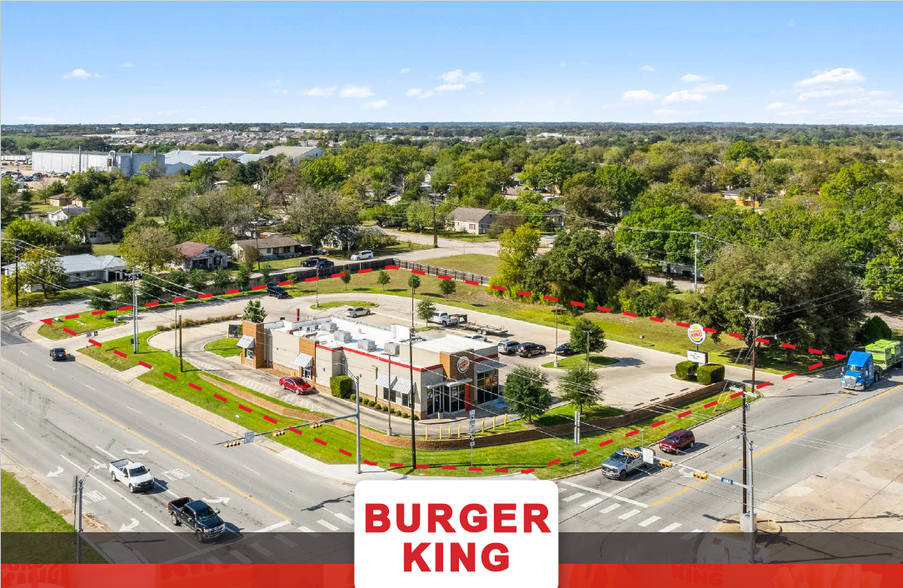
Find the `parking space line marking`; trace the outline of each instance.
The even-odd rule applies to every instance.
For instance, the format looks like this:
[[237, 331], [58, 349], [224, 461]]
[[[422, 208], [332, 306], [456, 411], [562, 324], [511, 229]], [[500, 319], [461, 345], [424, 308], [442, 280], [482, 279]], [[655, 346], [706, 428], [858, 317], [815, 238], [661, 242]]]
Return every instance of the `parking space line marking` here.
[[563, 499], [563, 502], [570, 502], [579, 498], [586, 495], [582, 492], [577, 492]]
[[652, 516], [637, 524], [641, 527], [646, 527], [659, 520], [661, 518], [658, 516]]
[[250, 547], [254, 549], [260, 553], [265, 557], [269, 557], [273, 555], [273, 553], [264, 547], [256, 543], [250, 545]]
[[283, 535], [279, 534], [279, 535], [274, 536], [274, 539], [287, 546], [288, 547], [296, 547], [297, 545], [296, 543], [287, 538]]
[[632, 517], [639, 513], [640, 511], [636, 509], [627, 512], [618, 517], [621, 520], [625, 520]]
[[21, 430], [25, 431], [26, 429], [22, 426], [16, 422], [14, 421], [13, 420], [14, 425], [21, 429]]
[[271, 531], [282, 527], [290, 524], [289, 521], [281, 521], [281, 522], [274, 524], [264, 528], [255, 532], [261, 533]]
[[243, 554], [237, 550], [233, 550], [229, 552], [232, 555], [242, 563], [248, 564], [253, 562]]
[[604, 500], [601, 498], [596, 497], [580, 505], [582, 509], [583, 508], [590, 508], [602, 502]]
[[683, 525], [680, 524], [682, 523], [673, 523], [659, 530], [659, 532], [664, 533], [666, 533], [674, 530]]
[[316, 522], [325, 528], [329, 530], [334, 532], [339, 530], [340, 529], [336, 526], [322, 519], [321, 519]]
[[599, 512], [603, 514], [607, 514], [619, 508], [621, 504], [612, 504], [605, 508], [600, 510]]
[[642, 508], [648, 508], [647, 504], [614, 494], [588, 487], [568, 481], [564, 481], [563, 484], [588, 492], [594, 493], [607, 498], [611, 498], [617, 500]]

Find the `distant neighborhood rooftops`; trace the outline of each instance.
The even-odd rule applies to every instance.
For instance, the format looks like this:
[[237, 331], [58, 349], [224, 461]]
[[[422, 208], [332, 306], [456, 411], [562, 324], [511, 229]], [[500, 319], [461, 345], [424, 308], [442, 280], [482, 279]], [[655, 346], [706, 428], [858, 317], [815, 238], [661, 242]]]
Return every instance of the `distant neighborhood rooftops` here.
[[73, 218], [89, 212], [89, 208], [70, 205], [68, 205], [50, 213], [55, 215], [58, 214], [65, 216], [69, 218]]
[[181, 163], [192, 166], [202, 162], [211, 161], [215, 161], [221, 159], [238, 159], [243, 156], [248, 154], [243, 151], [210, 151], [186, 150], [176, 149], [165, 154], [165, 164], [172, 165]]
[[[124, 269], [127, 264], [123, 259], [112, 255], [96, 256], [89, 254], [79, 254], [81, 255], [62, 256], [58, 258], [65, 274], [116, 269]], [[9, 264], [3, 267], [4, 273], [7, 273], [15, 267], [15, 264]], [[20, 272], [24, 264], [20, 263], [19, 266]]]
[[297, 245], [301, 245], [301, 243], [290, 237], [282, 235], [275, 235], [271, 236], [261, 237], [257, 239], [251, 239], [239, 240], [235, 242], [235, 246], [242, 247], [272, 248], [275, 247], [289, 247]]
[[184, 258], [193, 258], [199, 255], [211, 245], [199, 242], [187, 241], [174, 246]]
[[270, 156], [280, 155], [281, 154], [291, 158], [295, 161], [305, 158], [316, 158], [322, 155], [323, 151], [317, 147], [297, 146], [277, 146], [262, 152], [261, 155]]
[[489, 215], [493, 214], [493, 211], [486, 209], [463, 207], [459, 207], [450, 213], [449, 217], [450, 219], [465, 222], [480, 222]]

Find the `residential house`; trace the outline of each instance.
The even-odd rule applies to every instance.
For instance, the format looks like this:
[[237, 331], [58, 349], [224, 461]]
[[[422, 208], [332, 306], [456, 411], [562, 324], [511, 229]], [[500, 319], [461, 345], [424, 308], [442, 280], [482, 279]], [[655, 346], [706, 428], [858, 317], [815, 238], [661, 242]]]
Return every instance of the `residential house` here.
[[261, 155], [266, 156], [274, 156], [282, 154], [292, 159], [294, 163], [298, 163], [302, 159], [317, 159], [323, 155], [323, 150], [317, 147], [297, 146], [277, 146], [262, 152]]
[[47, 199], [49, 205], [63, 207], [73, 203], [73, 198], [70, 194], [63, 193], [50, 196]]
[[229, 254], [208, 244], [190, 241], [186, 241], [175, 246], [181, 257], [180, 261], [170, 264], [172, 267], [179, 268], [185, 271], [189, 271], [196, 268], [207, 270], [211, 270], [228, 267], [229, 261]]
[[563, 227], [565, 214], [563, 210], [556, 208], [543, 212], [543, 217], [547, 225], [557, 228]]
[[448, 216], [447, 223], [455, 232], [464, 232], [477, 235], [485, 234], [496, 220], [496, 213], [491, 210], [475, 208], [459, 207]]
[[48, 224], [55, 226], [65, 226], [69, 224], [71, 220], [78, 216], [89, 213], [89, 209], [85, 207], [80, 207], [71, 205], [67, 205], [57, 210], [53, 211], [48, 214], [47, 220]]
[[350, 246], [354, 246], [360, 238], [366, 235], [380, 237], [390, 237], [381, 227], [374, 225], [369, 226], [351, 227], [334, 229], [322, 240], [322, 246], [337, 249], [346, 249]]
[[[123, 280], [127, 267], [126, 262], [120, 258], [112, 255], [96, 256], [89, 254], [63, 256], [59, 258], [60, 265], [67, 277], [67, 287]], [[36, 284], [27, 284], [22, 288], [28, 292], [42, 291], [42, 284]], [[2, 274], [7, 275], [14, 275], [16, 264], [9, 264], [2, 267]], [[21, 277], [23, 268], [27, 266], [27, 262], [23, 262], [18, 265]]]
[[231, 248], [233, 258], [239, 261], [245, 260], [246, 250], [258, 249], [260, 261], [298, 257], [311, 252], [312, 246], [308, 244], [303, 244], [290, 237], [281, 235], [270, 235], [256, 239], [248, 239], [236, 241]]
[[746, 207], [759, 208], [761, 204], [761, 198], [752, 194], [746, 189], [735, 189], [733, 190], [725, 191], [721, 192], [723, 198], [726, 199], [734, 200], [738, 206]]

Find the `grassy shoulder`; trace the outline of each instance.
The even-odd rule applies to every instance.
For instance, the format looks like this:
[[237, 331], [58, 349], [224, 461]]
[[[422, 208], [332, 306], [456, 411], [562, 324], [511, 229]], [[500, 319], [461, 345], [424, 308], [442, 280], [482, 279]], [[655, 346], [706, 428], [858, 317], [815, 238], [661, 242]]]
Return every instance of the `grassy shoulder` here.
[[322, 309], [327, 309], [346, 306], [351, 307], [371, 308], [377, 306], [376, 303], [357, 300], [342, 300], [338, 301], [332, 301], [321, 303], [315, 308]]
[[479, 274], [492, 277], [497, 273], [499, 262], [496, 256], [481, 254], [462, 254], [425, 260], [423, 263], [436, 267]]
[[[554, 361], [542, 364], [542, 368], [557, 369], [568, 369], [574, 367], [584, 366], [586, 363], [586, 359], [585, 355], [576, 354], [568, 357], [560, 357], [557, 368]], [[602, 367], [617, 364], [619, 360], [598, 354], [591, 354], [589, 360], [590, 367]]]
[[[492, 475], [495, 468], [525, 469], [536, 468], [535, 475], [541, 478], [552, 478], [596, 467], [614, 451], [636, 440], [625, 437], [627, 432], [643, 428], [646, 443], [656, 441], [671, 431], [711, 417], [713, 409], [693, 409], [693, 414], [680, 420], [676, 417], [677, 411], [651, 419], [630, 427], [608, 431], [586, 427], [580, 447], [589, 451], [575, 464], [571, 457], [575, 449], [572, 440], [552, 437], [527, 442], [479, 449], [475, 452], [474, 465], [485, 468], [481, 473], [468, 471], [465, 466], [470, 466], [470, 450], [418, 450], [418, 462], [432, 467], [413, 471], [418, 475], [442, 475], [465, 476]], [[178, 360], [169, 353], [149, 346], [147, 340], [154, 332], [146, 332], [139, 335], [139, 354], [132, 355], [128, 337], [106, 342], [101, 348], [95, 347], [79, 351], [119, 370], [128, 369], [143, 361], [153, 366], [140, 380], [248, 429], [260, 432], [274, 429], [274, 419], [278, 426], [305, 423], [297, 419], [289, 419], [241, 399], [199, 377], [200, 370], [188, 364], [184, 373], [179, 373]], [[351, 453], [356, 445], [353, 433], [331, 426], [315, 429], [302, 429], [300, 434], [290, 432], [271, 439], [325, 463], [336, 464], [354, 464], [354, 458], [339, 452], [340, 448]], [[389, 463], [410, 463], [410, 449], [391, 447], [364, 438], [361, 442], [363, 458], [384, 466]], [[550, 418], [566, 419], [565, 412], [573, 412], [567, 407], [552, 410]], [[718, 408], [724, 410], [738, 404], [739, 398], [732, 401], [725, 398]], [[546, 463], [560, 458], [563, 462], [547, 468]], [[666, 423], [651, 429], [652, 422], [665, 419]], [[239, 411], [238, 404], [251, 408], [253, 412]], [[115, 349], [128, 354], [126, 359], [114, 354]], [[613, 443], [600, 447], [599, 443], [613, 438]], [[442, 465], [466, 469], [443, 470]], [[176, 375], [176, 380], [167, 377], [164, 372]], [[410, 468], [395, 468], [406, 472]], [[215, 399], [214, 394], [227, 400]], [[191, 383], [201, 389], [190, 388]]]
[[[0, 506], [2, 506], [2, 519], [0, 519], [0, 529], [4, 533], [64, 533], [74, 537], [75, 528], [33, 494], [8, 471], [0, 471]], [[26, 539], [14, 539], [10, 537], [3, 543], [2, 558], [4, 563], [32, 563], [39, 564], [62, 563], [75, 563], [75, 546], [73, 542], [63, 538], [50, 541], [43, 535], [34, 535], [37, 545]], [[82, 545], [82, 562], [87, 563], [108, 563], [83, 540]]]
[[204, 349], [207, 351], [223, 357], [232, 357], [241, 355], [242, 349], [237, 346], [238, 339], [227, 337], [225, 338], [215, 340], [205, 345]]

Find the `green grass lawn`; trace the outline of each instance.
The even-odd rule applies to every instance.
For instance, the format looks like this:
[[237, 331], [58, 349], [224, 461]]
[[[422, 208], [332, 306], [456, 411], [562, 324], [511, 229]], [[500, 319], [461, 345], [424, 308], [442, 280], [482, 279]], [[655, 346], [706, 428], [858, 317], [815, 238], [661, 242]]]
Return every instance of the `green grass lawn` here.
[[[573, 421], [575, 410], [574, 405], [567, 404], [551, 409], [535, 420], [535, 424], [543, 426], [549, 426], [561, 424]], [[584, 421], [600, 418], [620, 415], [626, 411], [604, 405], [598, 404], [591, 407], [587, 407], [580, 417]]]
[[205, 345], [205, 350], [223, 357], [230, 357], [242, 355], [241, 354], [242, 349], [237, 346], [238, 339], [226, 337], [224, 338], [215, 340]]
[[[695, 411], [691, 417], [678, 420], [673, 414], [656, 417], [638, 425], [613, 431], [586, 429], [581, 446], [590, 450], [576, 465], [570, 457], [575, 447], [570, 439], [548, 438], [530, 442], [479, 449], [475, 455], [475, 464], [487, 469], [481, 474], [460, 469], [454, 471], [438, 469], [440, 465], [470, 466], [470, 450], [418, 451], [418, 461], [438, 467], [414, 471], [420, 475], [445, 475], [468, 476], [493, 474], [490, 468], [509, 468], [514, 469], [537, 468], [535, 474], [542, 478], [552, 478], [596, 467], [615, 450], [635, 440], [624, 437], [627, 432], [650, 425], [654, 421], [665, 419], [667, 424], [646, 431], [645, 438], [647, 442], [659, 439], [672, 430], [690, 425], [693, 421], [708, 418], [713, 411]], [[167, 352], [150, 347], [146, 341], [154, 332], [144, 332], [139, 337], [139, 355], [132, 355], [128, 337], [108, 342], [102, 348], [94, 347], [80, 351], [119, 370], [125, 370], [143, 361], [153, 366], [140, 380], [251, 430], [264, 431], [273, 429], [274, 425], [262, 417], [268, 416], [277, 420], [279, 425], [304, 424], [296, 419], [289, 419], [254, 405], [251, 413], [239, 410], [238, 403], [251, 404], [201, 379], [198, 370], [186, 362], [186, 372], [179, 374], [178, 359]], [[326, 463], [353, 463], [354, 459], [338, 452], [338, 448], [353, 452], [355, 441], [353, 433], [329, 426], [315, 429], [303, 429], [300, 435], [290, 431], [274, 440]], [[411, 464], [409, 449], [391, 447], [362, 438], [362, 458], [384, 465], [393, 462]], [[546, 462], [562, 457], [563, 463], [545, 468]], [[615, 443], [600, 448], [598, 442], [613, 438]], [[121, 358], [112, 352], [117, 349], [129, 354], [128, 358]], [[738, 405], [739, 399], [724, 403], [723, 408]], [[225, 403], [214, 398], [213, 393], [228, 399]], [[164, 371], [177, 376], [177, 381], [166, 377]], [[201, 391], [190, 388], [189, 383], [201, 386]], [[563, 408], [559, 418], [563, 418], [568, 408]], [[324, 441], [326, 445], [316, 442], [314, 438]], [[242, 451], [237, 446], [229, 451]], [[223, 441], [230, 435], [223, 433]], [[611, 411], [604, 407], [596, 410]], [[550, 418], [556, 418], [554, 410]]]
[[326, 309], [345, 306], [367, 308], [376, 307], [377, 303], [355, 300], [343, 300], [341, 301], [331, 301], [322, 303], [317, 306], [318, 309]]
[[479, 254], [462, 254], [425, 260], [426, 264], [437, 267], [479, 274], [492, 277], [496, 274], [498, 267], [498, 258], [494, 256]]
[[93, 255], [99, 256], [108, 255], [119, 256], [119, 243], [109, 243], [107, 244], [96, 244], [92, 245], [92, 251]]
[[[17, 563], [49, 564], [54, 563], [76, 563], [76, 545], [68, 538], [74, 538], [74, 527], [36, 497], [9, 472], [3, 470], [0, 474], [0, 501], [2, 508], [2, 519], [0, 519], [0, 529], [4, 533], [36, 533], [30, 541], [28, 536], [10, 537], [2, 545], [2, 559], [4, 564]], [[86, 543], [82, 540], [82, 563], [108, 563]], [[48, 540], [47, 536], [42, 534], [47, 532], [66, 534], [66, 538]]]
[[439, 235], [444, 238], [457, 240], [467, 242], [478, 243], [495, 241], [499, 238], [493, 237], [487, 234], [476, 235], [462, 232], [444, 232]]
[[[5, 311], [15, 310], [16, 308], [38, 307], [49, 303], [78, 298], [84, 295], [76, 290], [67, 290], [51, 294], [46, 299], [43, 292], [37, 292], [29, 293], [20, 291], [19, 296], [18, 307], [16, 305], [16, 299], [14, 294], [9, 295], [5, 287], [0, 286], [0, 310]], [[6, 280], [14, 280], [14, 276], [3, 276], [0, 281], [5, 286]]]
[[[556, 368], [553, 361], [543, 364], [541, 367], [555, 369], [564, 369], [581, 366], [585, 366], [586, 360], [585, 355], [581, 354], [577, 354], [567, 357], [560, 357], [558, 367]], [[590, 367], [603, 367], [618, 363], [618, 360], [598, 354], [591, 354], [589, 360]]]

